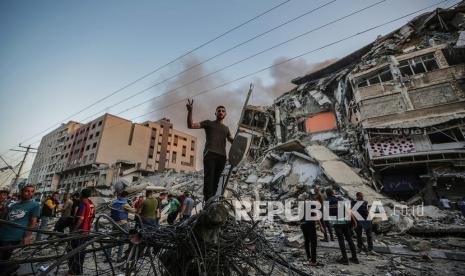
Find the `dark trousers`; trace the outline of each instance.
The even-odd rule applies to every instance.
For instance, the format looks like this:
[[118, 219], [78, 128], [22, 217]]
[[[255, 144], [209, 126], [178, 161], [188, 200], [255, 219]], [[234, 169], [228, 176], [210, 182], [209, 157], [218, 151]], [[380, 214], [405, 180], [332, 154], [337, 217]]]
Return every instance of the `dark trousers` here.
[[331, 224], [329, 221], [324, 221], [322, 217], [320, 220], [322, 225], [325, 229], [324, 234], [324, 239], [327, 240], [328, 240], [328, 232], [332, 241], [334, 238], [334, 237]]
[[349, 223], [347, 224], [335, 224], [334, 227], [343, 259], [347, 260], [348, 259], [346, 251], [345, 243], [344, 238], [347, 240], [353, 258], [357, 258], [355, 245], [352, 239], [351, 234], [351, 228], [350, 230], [351, 224]]
[[[0, 261], [8, 261], [13, 253], [14, 249], [5, 249], [1, 248], [2, 247], [17, 245], [18, 245], [22, 242], [20, 241], [0, 241], [0, 256]], [[11, 265], [0, 265], [0, 275], [10, 275], [16, 271], [19, 267], [19, 265], [13, 265], [9, 264]]]
[[212, 152], [208, 152], [204, 157], [203, 163], [204, 165], [204, 185], [203, 189], [204, 199], [206, 201], [215, 195], [218, 187], [218, 183], [226, 163], [226, 157]]
[[178, 213], [178, 211], [174, 211], [176, 212], [169, 213], [167, 219], [168, 224], [170, 225], [174, 224], [175, 219], [176, 220]]
[[[85, 248], [81, 249], [81, 250], [68, 260], [69, 270], [75, 275], [82, 275], [83, 273], [83, 266], [85, 258], [86, 253], [85, 252]], [[85, 238], [80, 238], [82, 239], [77, 239], [70, 242], [72, 250], [80, 246], [86, 242], [88, 240]]]
[[357, 223], [357, 226], [355, 230], [357, 238], [357, 246], [359, 249], [363, 249], [364, 245], [362, 235], [364, 229], [366, 234], [367, 239], [367, 243], [368, 247], [367, 246], [368, 251], [374, 250], [373, 249], [372, 229], [372, 225], [371, 221], [362, 221]]
[[73, 227], [72, 226], [74, 218], [70, 216], [63, 216], [55, 223], [54, 230], [55, 231], [56, 231], [64, 233], [64, 230], [67, 228]]
[[[311, 262], [315, 263], [316, 261], [317, 235], [314, 221], [307, 221], [309, 222], [305, 222], [301, 225], [301, 229], [303, 233], [304, 237], [304, 243], [306, 254], [308, 259], [311, 259]], [[311, 253], [310, 250], [310, 246], [311, 248]]]

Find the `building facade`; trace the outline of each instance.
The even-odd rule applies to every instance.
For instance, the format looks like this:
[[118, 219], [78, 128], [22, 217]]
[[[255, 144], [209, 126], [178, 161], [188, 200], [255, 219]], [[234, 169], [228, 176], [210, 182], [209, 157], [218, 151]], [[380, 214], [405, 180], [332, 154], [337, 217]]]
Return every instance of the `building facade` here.
[[32, 183], [36, 185], [36, 194], [49, 194], [57, 189], [58, 181], [57, 174], [61, 169], [61, 156], [64, 149], [64, 145], [67, 135], [80, 127], [80, 124], [76, 122], [71, 121], [66, 124], [64, 124], [49, 133], [42, 138], [30, 172], [28, 178], [27, 182]]
[[163, 119], [156, 122], [134, 123], [128, 120], [109, 114], [105, 114], [85, 124], [73, 123], [73, 127], [61, 128], [45, 136], [42, 140], [39, 150], [38, 156], [34, 162], [33, 173], [29, 179], [31, 183], [37, 183], [40, 194], [56, 190], [63, 192], [73, 192], [89, 186], [108, 186], [119, 176], [124, 168], [120, 164], [131, 164], [131, 168], [136, 171], [142, 176], [169, 169], [180, 171], [195, 171], [196, 138], [185, 133], [175, 130], [168, 119]]

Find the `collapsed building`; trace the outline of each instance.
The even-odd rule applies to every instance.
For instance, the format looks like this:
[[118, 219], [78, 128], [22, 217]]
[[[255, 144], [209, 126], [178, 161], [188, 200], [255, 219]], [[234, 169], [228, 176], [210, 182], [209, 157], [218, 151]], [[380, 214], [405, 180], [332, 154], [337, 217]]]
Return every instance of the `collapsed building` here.
[[432, 204], [439, 195], [449, 197], [452, 201], [465, 195], [465, 5], [460, 5], [450, 10], [439, 9], [415, 18], [405, 25], [322, 69], [292, 80], [296, 86], [275, 100], [271, 107], [248, 107], [240, 127], [255, 135], [251, 148], [253, 157], [273, 149], [295, 148], [296, 143], [300, 144], [302, 149], [310, 145], [319, 144], [336, 153], [342, 160], [370, 182], [372, 188], [399, 200], [422, 200], [427, 204]]

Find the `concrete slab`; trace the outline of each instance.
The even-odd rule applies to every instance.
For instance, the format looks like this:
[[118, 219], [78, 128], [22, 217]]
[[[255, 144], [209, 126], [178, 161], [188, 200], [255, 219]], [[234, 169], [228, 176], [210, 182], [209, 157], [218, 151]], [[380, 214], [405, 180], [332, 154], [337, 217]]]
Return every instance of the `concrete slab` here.
[[324, 146], [318, 145], [312, 145], [307, 147], [306, 146], [305, 150], [308, 155], [313, 158], [319, 162], [335, 160], [339, 160], [339, 157], [332, 152], [331, 150]]
[[338, 184], [353, 185], [363, 185], [363, 181], [348, 165], [341, 161], [323, 161], [320, 165], [324, 171], [328, 178], [329, 178]]
[[381, 200], [383, 203], [394, 202], [376, 191], [371, 187], [365, 184], [362, 178], [348, 165], [339, 159], [339, 157], [326, 147], [319, 145], [312, 145], [305, 148], [308, 155], [309, 155], [318, 162], [320, 167], [328, 178], [336, 184], [340, 186], [341, 190], [347, 193], [351, 198], [355, 198], [355, 194], [361, 191], [364, 195], [364, 199], [371, 203], [376, 200]]

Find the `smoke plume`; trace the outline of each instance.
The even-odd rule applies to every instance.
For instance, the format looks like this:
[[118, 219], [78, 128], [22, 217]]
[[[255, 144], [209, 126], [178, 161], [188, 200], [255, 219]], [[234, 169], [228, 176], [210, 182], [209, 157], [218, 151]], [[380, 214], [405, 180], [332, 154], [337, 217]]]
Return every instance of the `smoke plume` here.
[[[185, 106], [187, 98], [194, 99], [193, 118], [194, 123], [209, 119], [213, 120], [215, 117], [214, 113], [217, 106], [223, 104], [226, 108], [228, 113], [224, 123], [229, 127], [232, 134], [234, 135], [250, 83], [245, 83], [237, 89], [229, 89], [225, 86], [197, 96], [192, 96], [198, 93], [210, 89], [228, 81], [224, 75], [216, 74], [179, 89], [175, 91], [171, 91], [207, 74], [214, 70], [208, 69], [202, 64], [188, 71], [174, 79], [166, 86], [164, 92], [168, 92], [165, 96], [155, 100], [149, 105], [149, 110], [158, 109], [165, 106], [170, 105], [169, 107], [154, 113], [149, 119], [154, 121], [164, 118], [170, 119], [173, 124], [175, 129], [188, 133], [197, 137], [199, 147], [197, 150], [197, 169], [202, 169], [202, 155], [204, 142], [205, 138], [203, 130], [193, 130], [187, 129], [186, 121], [187, 111]], [[318, 63], [309, 63], [303, 59], [296, 59], [271, 68], [270, 73], [272, 80], [271, 84], [266, 84], [259, 78], [255, 78], [251, 81], [254, 85], [254, 89], [249, 104], [256, 105], [268, 105], [272, 104], [275, 98], [290, 90], [295, 86], [291, 82], [292, 79], [307, 74], [325, 67], [336, 60], [334, 59], [328, 60]], [[182, 61], [182, 68], [174, 68], [181, 71], [199, 63], [201, 61], [195, 56], [189, 56]], [[288, 58], [280, 57], [274, 60], [273, 64], [279, 64]]]

